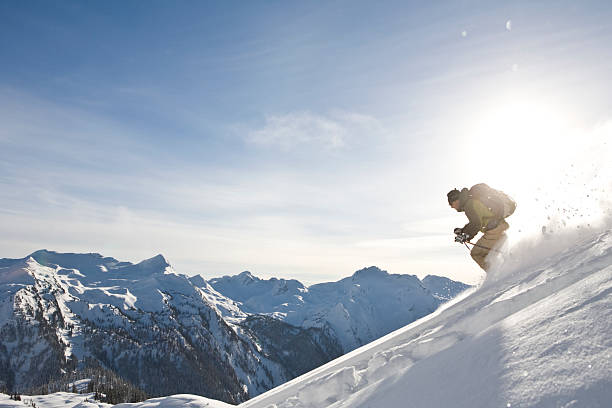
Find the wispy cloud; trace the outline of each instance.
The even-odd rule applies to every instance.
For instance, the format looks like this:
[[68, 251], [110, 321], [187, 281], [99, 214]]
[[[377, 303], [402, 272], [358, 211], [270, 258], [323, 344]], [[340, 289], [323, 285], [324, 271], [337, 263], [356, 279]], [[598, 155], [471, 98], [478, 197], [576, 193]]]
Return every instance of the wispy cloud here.
[[327, 115], [316, 114], [309, 112], [295, 112], [284, 114], [267, 116], [263, 127], [247, 132], [247, 141], [256, 145], [276, 147], [286, 150], [290, 150], [306, 146], [327, 149], [338, 149], [346, 146], [359, 137], [375, 132], [379, 134], [383, 132], [383, 128], [379, 121], [373, 117], [356, 113], [338, 111]]
[[[255, 165], [227, 167], [217, 163], [172, 161], [172, 165], [164, 164], [158, 151], [141, 143], [137, 134], [117, 121], [96, 112], [90, 112], [16, 92], [0, 92], [0, 117], [3, 121], [0, 143], [0, 222], [4, 233], [0, 240], [1, 256], [20, 257], [41, 248], [63, 251], [98, 252], [135, 262], [160, 252], [167, 255], [180, 272], [236, 273], [247, 268], [266, 273], [285, 273], [295, 278], [300, 271], [312, 281], [314, 273], [343, 275], [372, 262], [355, 258], [363, 249], [346, 248], [347, 236], [362, 234], [366, 227], [354, 224], [350, 216], [355, 212], [374, 213], [362, 208], [374, 202], [363, 198], [363, 181], [330, 175], [323, 181], [320, 176], [287, 166], [271, 169]], [[351, 143], [382, 128], [377, 120], [365, 115], [343, 112], [335, 112], [326, 116], [305, 114], [295, 128], [303, 132], [303, 143], [331, 148], [333, 135], [337, 133], [337, 143]], [[316, 130], [329, 140], [309, 139]], [[313, 259], [329, 259], [324, 266], [313, 264]]]

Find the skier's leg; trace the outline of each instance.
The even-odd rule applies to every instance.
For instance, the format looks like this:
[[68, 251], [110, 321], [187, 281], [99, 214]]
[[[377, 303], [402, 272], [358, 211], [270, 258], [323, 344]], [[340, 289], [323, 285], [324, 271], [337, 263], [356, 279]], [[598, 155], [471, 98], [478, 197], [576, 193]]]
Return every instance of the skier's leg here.
[[483, 270], [488, 271], [490, 267], [490, 262], [487, 261], [487, 257], [489, 256], [490, 250], [500, 246], [505, 241], [506, 237], [505, 231], [510, 227], [504, 220], [495, 228], [485, 232], [483, 236], [478, 240], [471, 251], [471, 256]]
[[486, 262], [486, 258], [489, 252], [489, 247], [485, 247], [482, 243], [484, 236], [477, 241], [475, 246], [471, 250], [470, 254], [473, 259], [483, 270], [487, 271], [488, 267]]

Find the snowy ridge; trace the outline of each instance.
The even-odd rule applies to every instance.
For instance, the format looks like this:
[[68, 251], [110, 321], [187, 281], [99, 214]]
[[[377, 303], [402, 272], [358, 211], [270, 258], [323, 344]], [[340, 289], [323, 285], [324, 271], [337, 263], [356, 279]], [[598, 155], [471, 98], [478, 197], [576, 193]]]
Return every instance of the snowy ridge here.
[[337, 338], [346, 353], [434, 311], [441, 304], [470, 287], [462, 283], [439, 277], [427, 277], [422, 283], [416, 276], [408, 275], [390, 274], [374, 266], [355, 272], [352, 276], [339, 281], [316, 284], [308, 287], [295, 280], [276, 279], [262, 280], [247, 272], [234, 276], [228, 276], [209, 280], [210, 285], [220, 292], [236, 301], [244, 312], [249, 313], [267, 314], [295, 326], [307, 328], [314, 327], [329, 331]]

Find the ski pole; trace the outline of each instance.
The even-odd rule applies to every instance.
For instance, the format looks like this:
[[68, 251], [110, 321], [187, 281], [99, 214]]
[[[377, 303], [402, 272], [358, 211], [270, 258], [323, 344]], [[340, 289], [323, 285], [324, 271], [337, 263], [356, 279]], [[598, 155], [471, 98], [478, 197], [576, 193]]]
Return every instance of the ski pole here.
[[[489, 250], [490, 251], [501, 253], [501, 251], [491, 248], [476, 244], [471, 242], [472, 241], [468, 241], [465, 243], [467, 247], [467, 245], [468, 243], [476, 247], [477, 247]], [[469, 247], [468, 248], [469, 250]]]

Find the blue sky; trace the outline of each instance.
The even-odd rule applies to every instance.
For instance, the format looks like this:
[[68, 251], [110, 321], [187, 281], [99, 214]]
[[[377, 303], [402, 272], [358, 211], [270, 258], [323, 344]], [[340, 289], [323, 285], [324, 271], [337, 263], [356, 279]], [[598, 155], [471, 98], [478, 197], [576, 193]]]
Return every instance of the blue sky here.
[[162, 252], [179, 272], [210, 277], [250, 270], [256, 275], [298, 278], [306, 282], [338, 279], [364, 266], [376, 265], [393, 273], [441, 274], [473, 282], [482, 276], [464, 248], [453, 244], [451, 230], [465, 222], [461, 216], [450, 212], [444, 196], [449, 189], [485, 181], [518, 197], [521, 205], [550, 180], [533, 175], [565, 163], [561, 158], [587, 144], [568, 129], [590, 135], [605, 127], [611, 117], [612, 7], [606, 1], [465, 1], [185, 2], [3, 1], [0, 5], [0, 257], [22, 257], [38, 248], [74, 252], [96, 252], [135, 262]]

